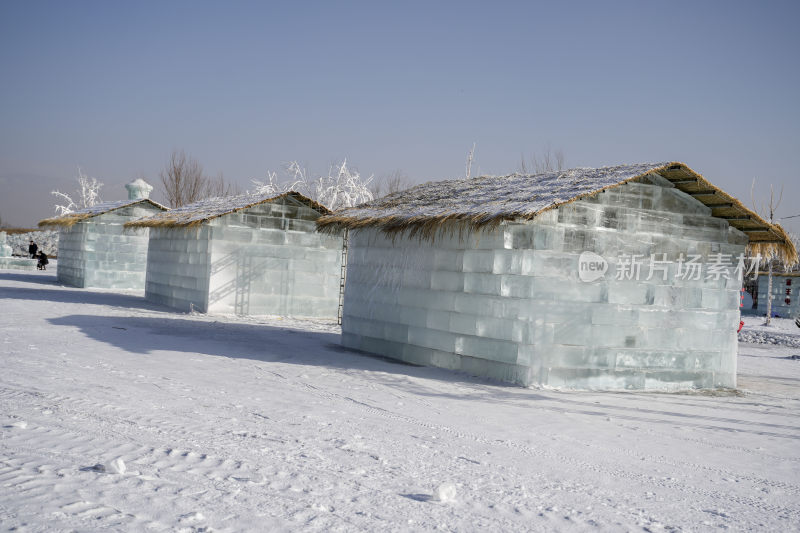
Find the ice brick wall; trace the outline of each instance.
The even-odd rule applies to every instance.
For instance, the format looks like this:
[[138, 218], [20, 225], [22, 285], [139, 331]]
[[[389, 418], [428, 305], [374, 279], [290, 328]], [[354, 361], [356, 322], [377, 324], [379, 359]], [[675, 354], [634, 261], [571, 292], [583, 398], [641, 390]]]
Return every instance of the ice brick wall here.
[[85, 287], [85, 260], [86, 252], [85, 247], [87, 227], [85, 222], [72, 225], [74, 226], [60, 228], [59, 233], [59, 254], [57, 266], [57, 279], [60, 283], [77, 287]]
[[125, 230], [123, 224], [133, 219], [151, 215], [156, 208], [149, 205], [131, 206], [100, 215], [61, 229], [59, 239], [59, 254], [57, 266], [57, 279], [62, 283], [78, 287], [133, 289], [144, 289], [148, 238], [148, 229]]
[[208, 306], [208, 298], [210, 263], [209, 242], [210, 230], [208, 226], [200, 226], [195, 228], [168, 228], [154, 227], [150, 229], [145, 290], [145, 296], [147, 300], [185, 311], [195, 310], [206, 313]]
[[342, 238], [317, 233], [314, 222], [319, 214], [310, 208], [283, 203], [266, 203], [216, 219], [211, 222], [211, 259], [208, 309], [215, 312], [254, 315], [264, 314], [335, 319], [338, 311], [342, 250]]
[[0, 269], [23, 270], [35, 270], [37, 266], [37, 261], [33, 259], [9, 256], [7, 257], [0, 257]]
[[[717, 279], [675, 280], [675, 263], [651, 273], [645, 264], [638, 280], [615, 280], [618, 257], [628, 254], [658, 254], [658, 259], [676, 260], [680, 254], [699, 254], [706, 260], [719, 253], [737, 255], [745, 250], [746, 237], [720, 219], [711, 218], [709, 209], [658, 178], [647, 184], [629, 184], [584, 201], [577, 201], [543, 214], [532, 222], [506, 225], [462, 239], [441, 234], [433, 243], [398, 236], [394, 241], [372, 230], [351, 231], [342, 331], [343, 345], [415, 363], [437, 366], [526, 385], [606, 389], [673, 389], [735, 386], [739, 290], [740, 284], [729, 268]], [[578, 278], [578, 258], [583, 251], [595, 252], [610, 263], [606, 276], [588, 284]]]
[[[787, 276], [773, 275], [772, 294], [772, 314], [785, 318], [795, 318], [800, 316], [800, 277], [796, 276]], [[763, 274], [758, 276], [758, 303], [757, 308], [762, 314], [766, 313], [767, 305], [768, 283], [768, 276]]]

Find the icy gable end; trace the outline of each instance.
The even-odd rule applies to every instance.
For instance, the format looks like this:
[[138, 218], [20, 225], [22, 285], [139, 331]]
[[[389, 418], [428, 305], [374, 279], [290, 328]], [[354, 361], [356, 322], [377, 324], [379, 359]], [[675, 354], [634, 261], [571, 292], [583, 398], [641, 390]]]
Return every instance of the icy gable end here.
[[124, 229], [125, 223], [166, 210], [166, 208], [146, 198], [153, 187], [140, 179], [126, 185], [130, 199], [111, 202], [105, 202], [52, 219], [43, 220], [40, 225], [55, 226], [59, 228], [59, 250], [57, 268], [57, 279], [63, 284], [80, 287], [127, 289], [144, 289], [148, 238], [148, 229]]
[[146, 298], [181, 310], [244, 315], [274, 315], [336, 319], [341, 283], [342, 237], [317, 233], [314, 221], [327, 209], [296, 193], [292, 192], [274, 197], [263, 195], [210, 199], [141, 223], [151, 230], [147, 271]]
[[211, 223], [209, 296], [208, 311], [215, 312], [254, 315], [275, 315], [335, 319], [338, 311], [341, 276], [342, 237], [318, 234], [314, 222], [319, 216], [318, 212], [306, 206], [296, 205], [287, 198], [271, 203], [265, 203], [216, 219]]
[[[342, 330], [343, 345], [419, 364], [438, 366], [524, 385], [589, 389], [641, 389], [670, 390], [735, 386], [739, 289], [740, 284], [730, 263], [716, 268], [720, 275], [680, 276], [678, 259], [691, 256], [704, 265], [712, 264], [716, 254], [743, 254], [748, 238], [724, 220], [710, 216], [712, 210], [659, 176], [651, 175], [640, 182], [631, 182], [545, 212], [530, 220], [508, 221], [494, 228], [470, 232], [464, 238], [441, 231], [434, 240], [422, 240], [401, 234], [390, 237], [376, 229], [352, 230]], [[593, 257], [602, 273], [590, 282], [581, 278], [581, 257]]]

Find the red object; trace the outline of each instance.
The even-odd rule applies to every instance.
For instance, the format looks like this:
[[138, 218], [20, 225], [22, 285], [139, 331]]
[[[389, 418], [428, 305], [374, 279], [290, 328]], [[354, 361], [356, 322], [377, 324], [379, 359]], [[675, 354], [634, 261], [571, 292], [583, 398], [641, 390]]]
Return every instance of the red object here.
[[792, 280], [791, 279], [787, 279], [786, 281], [786, 285], [789, 286], [792, 284]]
[[739, 326], [737, 330], [737, 333], [741, 331], [744, 325], [744, 321], [740, 321]]
[[788, 306], [791, 302], [790, 298], [786, 298], [785, 301], [785, 302]]
[[786, 294], [788, 297], [791, 293], [791, 289], [786, 289]]

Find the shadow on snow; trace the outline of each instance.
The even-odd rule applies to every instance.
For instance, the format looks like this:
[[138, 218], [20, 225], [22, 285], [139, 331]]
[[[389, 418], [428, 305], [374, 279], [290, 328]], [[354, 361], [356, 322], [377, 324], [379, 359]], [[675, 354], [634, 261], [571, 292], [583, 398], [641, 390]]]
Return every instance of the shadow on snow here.
[[42, 274], [33, 274], [17, 271], [5, 272], [0, 272], [0, 280], [5, 280], [23, 282], [44, 285], [52, 285], [57, 286], [59, 285], [54, 271], [52, 275]]
[[[92, 339], [115, 346], [131, 354], [144, 354], [162, 350], [259, 361], [337, 368], [347, 371], [370, 373], [369, 379], [389, 387], [401, 387], [404, 391], [422, 396], [434, 396], [468, 401], [497, 402], [525, 409], [534, 405], [538, 409], [600, 417], [612, 415], [617, 419], [635, 422], [651, 422], [732, 432], [747, 432], [799, 440], [798, 435], [770, 432], [764, 429], [800, 431], [799, 427], [725, 417], [682, 412], [673, 408], [681, 404], [714, 409], [714, 399], [709, 397], [637, 392], [609, 393], [540, 390], [517, 387], [442, 369], [413, 366], [381, 356], [344, 348], [339, 343], [339, 334], [278, 327], [270, 325], [210, 321], [208, 317], [201, 319], [182, 318], [170, 308], [148, 302], [141, 296], [59, 286], [54, 276], [8, 272], [2, 272], [0, 279], [37, 284], [40, 288], [16, 287], [0, 287], [0, 298], [10, 298], [143, 309], [162, 312], [163, 316], [154, 317], [71, 315], [48, 319], [52, 325], [75, 327]], [[429, 379], [467, 387], [464, 392], [445, 392], [409, 378]], [[739, 408], [759, 408], [759, 404], [732, 398]], [[614, 405], [624, 398], [624, 404]]]
[[146, 301], [141, 295], [112, 292], [104, 292], [91, 289], [70, 287], [59, 284], [54, 276], [47, 276], [11, 273], [0, 273], [0, 280], [8, 280], [17, 281], [39, 285], [38, 287], [16, 287], [0, 286], [0, 298], [57, 302], [58, 303], [68, 303], [98, 305], [105, 305], [117, 307], [145, 309], [155, 311], [174, 312], [174, 310], [164, 306]]
[[[675, 409], [677, 403], [687, 403], [690, 398], [695, 399], [694, 406], [713, 409], [719, 405], [705, 405], [710, 398], [680, 395], [634, 392], [613, 393], [544, 391], [513, 386], [442, 369], [409, 365], [383, 357], [345, 348], [339, 345], [339, 334], [277, 327], [271, 325], [217, 322], [187, 318], [78, 315], [47, 319], [52, 325], [77, 327], [86, 335], [98, 341], [112, 345], [132, 354], [144, 354], [162, 350], [259, 361], [322, 367], [368, 373], [368, 379], [378, 384], [420, 396], [447, 398], [458, 401], [476, 401], [509, 405], [525, 410], [531, 408], [604, 418], [610, 415], [619, 420], [655, 423], [715, 430], [733, 433], [750, 433], [800, 440], [800, 435], [775, 432], [782, 430], [800, 432], [800, 427], [709, 414], [689, 413]], [[450, 383], [449, 391], [443, 391], [434, 384], [418, 381], [413, 378]], [[738, 398], [731, 397], [730, 401], [739, 404]]]

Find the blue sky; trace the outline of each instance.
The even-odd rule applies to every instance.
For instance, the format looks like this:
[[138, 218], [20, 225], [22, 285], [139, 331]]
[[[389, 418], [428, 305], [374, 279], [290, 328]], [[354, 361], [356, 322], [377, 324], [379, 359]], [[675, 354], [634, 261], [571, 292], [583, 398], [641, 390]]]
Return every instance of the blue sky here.
[[199, 160], [211, 176], [220, 172], [243, 187], [294, 158], [322, 173], [332, 161], [346, 157], [363, 172], [380, 177], [400, 168], [414, 182], [460, 177], [469, 148], [477, 142], [475, 170], [496, 175], [516, 170], [520, 160], [549, 147], [565, 151], [567, 166], [589, 166], [648, 161], [681, 160], [748, 204], [754, 177], [760, 197], [772, 183], [785, 188], [781, 217], [800, 213], [800, 103], [800, 32], [796, 31], [800, 2], [270, 2], [73, 2], [2, 2], [0, 10], [0, 217], [14, 224], [29, 225], [52, 213], [51, 188], [72, 189], [77, 165], [105, 183], [104, 199], [123, 198], [122, 184], [140, 175], [157, 186], [158, 174], [173, 149], [184, 149]]

